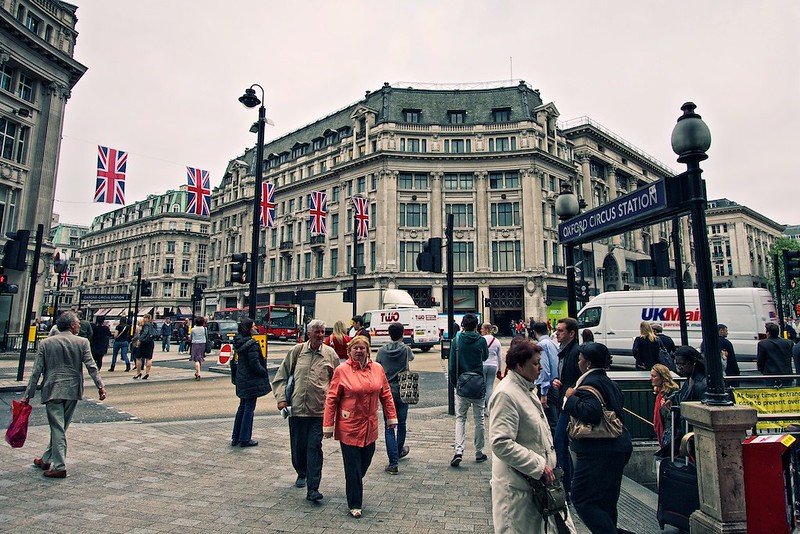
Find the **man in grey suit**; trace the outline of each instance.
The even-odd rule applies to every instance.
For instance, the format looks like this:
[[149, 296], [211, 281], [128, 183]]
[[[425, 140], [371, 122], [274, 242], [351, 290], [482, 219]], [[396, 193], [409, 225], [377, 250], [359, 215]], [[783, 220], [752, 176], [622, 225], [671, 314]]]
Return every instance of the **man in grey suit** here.
[[56, 321], [57, 333], [45, 339], [40, 343], [31, 377], [22, 400], [26, 404], [35, 393], [40, 376], [44, 374], [40, 401], [45, 404], [50, 430], [50, 443], [42, 458], [34, 458], [34, 465], [45, 471], [44, 476], [52, 478], [66, 478], [65, 458], [67, 447], [65, 433], [71, 421], [78, 400], [82, 399], [84, 391], [83, 365], [85, 365], [99, 391], [100, 400], [106, 399], [106, 391], [96, 365], [92, 357], [89, 341], [77, 335], [80, 328], [80, 322], [75, 312], [63, 312]]

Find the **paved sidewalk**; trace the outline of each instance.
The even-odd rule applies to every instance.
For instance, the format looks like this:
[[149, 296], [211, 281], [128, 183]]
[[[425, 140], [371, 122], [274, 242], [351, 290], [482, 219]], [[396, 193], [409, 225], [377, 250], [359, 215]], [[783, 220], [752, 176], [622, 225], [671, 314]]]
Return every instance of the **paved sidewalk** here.
[[[261, 445], [247, 449], [229, 447], [231, 419], [148, 424], [133, 422], [72, 425], [68, 433], [67, 479], [46, 480], [30, 461], [44, 450], [49, 435], [48, 426], [31, 427], [25, 448], [12, 450], [4, 443], [0, 459], [0, 529], [11, 532], [242, 532], [402, 532], [427, 533], [492, 531], [490, 491], [491, 462], [475, 464], [470, 446], [460, 469], [449, 468], [454, 423], [444, 407], [412, 409], [409, 418], [410, 455], [400, 463], [400, 475], [392, 476], [382, 470], [387, 462], [382, 436], [365, 482], [364, 515], [359, 521], [347, 516], [342, 463], [337, 441], [324, 441], [325, 463], [321, 490], [325, 497], [320, 506], [305, 501], [305, 490], [294, 488], [288, 445], [288, 426], [280, 416], [256, 417], [254, 436]], [[621, 526], [638, 533], [659, 532], [654, 520], [653, 494], [626, 479], [620, 504]], [[575, 518], [581, 532], [587, 532]]]

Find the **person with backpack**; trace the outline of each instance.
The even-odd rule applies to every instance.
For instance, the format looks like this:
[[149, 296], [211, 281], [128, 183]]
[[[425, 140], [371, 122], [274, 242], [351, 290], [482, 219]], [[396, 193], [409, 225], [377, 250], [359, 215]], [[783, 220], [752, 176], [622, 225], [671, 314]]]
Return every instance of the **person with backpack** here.
[[488, 345], [477, 331], [478, 321], [476, 314], [467, 313], [462, 320], [463, 331], [459, 333], [451, 347], [448, 363], [448, 378], [452, 387], [456, 389], [455, 402], [456, 421], [455, 426], [455, 453], [450, 463], [451, 467], [458, 467], [462, 461], [466, 438], [466, 412], [472, 407], [475, 427], [474, 433], [475, 461], [479, 463], [485, 461], [489, 458], [483, 451], [485, 440], [484, 414], [485, 382], [483, 376], [483, 362], [489, 358]]
[[104, 317], [98, 317], [96, 324], [92, 328], [92, 336], [90, 340], [90, 345], [92, 356], [96, 363], [98, 370], [102, 368], [102, 362], [103, 358], [107, 353], [110, 339], [112, 334], [108, 326], [104, 324]]

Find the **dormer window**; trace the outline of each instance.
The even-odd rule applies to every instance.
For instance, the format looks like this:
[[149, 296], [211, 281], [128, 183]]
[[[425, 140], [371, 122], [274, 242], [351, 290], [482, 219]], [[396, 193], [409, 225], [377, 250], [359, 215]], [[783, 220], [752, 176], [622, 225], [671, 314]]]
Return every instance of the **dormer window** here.
[[511, 108], [496, 108], [492, 110], [492, 114], [493, 122], [497, 123], [508, 122], [510, 121]]
[[466, 111], [462, 110], [451, 110], [447, 112], [448, 118], [448, 122], [451, 124], [464, 124], [466, 116]]
[[31, 32], [38, 35], [41, 25], [41, 20], [34, 16], [28, 13], [26, 19], [25, 25]]
[[420, 123], [421, 115], [421, 109], [405, 109], [402, 111], [403, 115], [404, 122], [409, 123]]

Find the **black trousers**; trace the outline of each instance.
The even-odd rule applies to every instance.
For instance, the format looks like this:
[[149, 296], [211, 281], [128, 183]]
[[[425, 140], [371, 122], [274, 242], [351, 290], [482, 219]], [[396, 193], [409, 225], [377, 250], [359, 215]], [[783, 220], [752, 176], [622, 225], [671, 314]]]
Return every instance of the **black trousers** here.
[[620, 493], [622, 477], [624, 468], [632, 453], [612, 452], [601, 453], [578, 454], [573, 474], [571, 490], [571, 499], [579, 516], [589, 530], [594, 534], [617, 533], [617, 505]]
[[347, 502], [350, 509], [361, 509], [363, 502], [363, 479], [371, 463], [375, 450], [375, 444], [374, 442], [364, 447], [353, 446], [340, 443], [345, 473]]
[[289, 418], [290, 439], [292, 464], [298, 476], [307, 479], [307, 490], [318, 490], [320, 485], [323, 462], [322, 441], [322, 417], [298, 417], [294, 416]]

